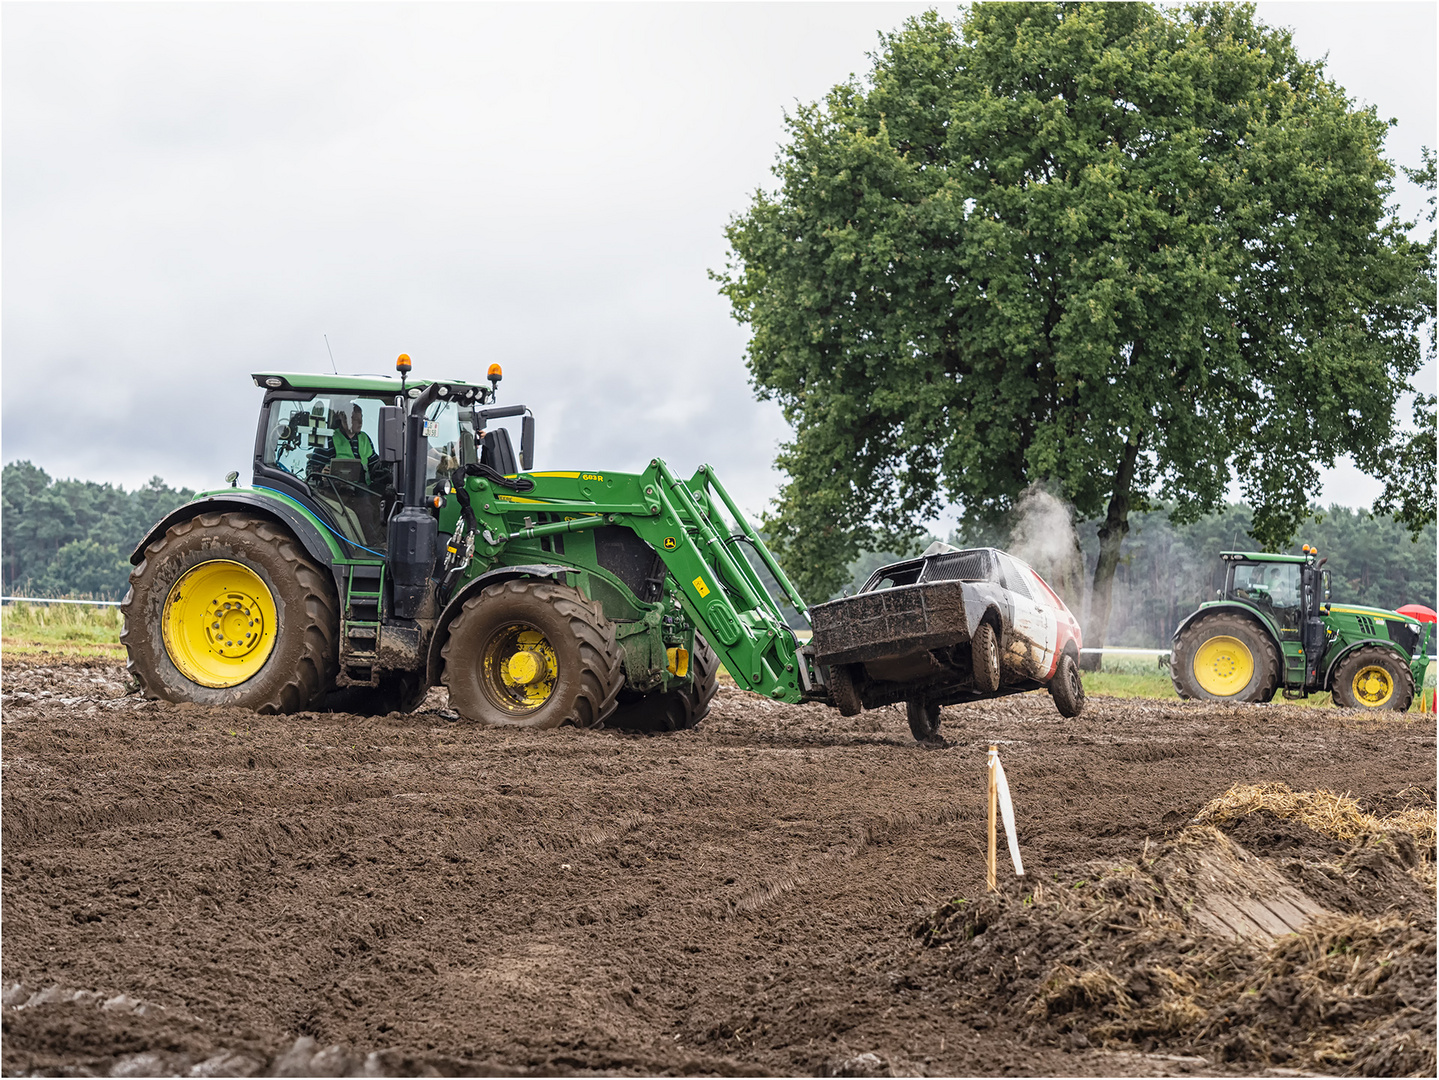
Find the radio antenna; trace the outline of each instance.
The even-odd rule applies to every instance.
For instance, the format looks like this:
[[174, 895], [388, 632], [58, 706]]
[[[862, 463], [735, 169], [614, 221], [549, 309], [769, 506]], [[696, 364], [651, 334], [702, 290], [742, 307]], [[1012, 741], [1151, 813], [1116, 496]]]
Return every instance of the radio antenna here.
[[332, 364], [332, 369], [336, 375], [338, 374], [332, 350], [328, 341], [327, 334], [323, 335]]

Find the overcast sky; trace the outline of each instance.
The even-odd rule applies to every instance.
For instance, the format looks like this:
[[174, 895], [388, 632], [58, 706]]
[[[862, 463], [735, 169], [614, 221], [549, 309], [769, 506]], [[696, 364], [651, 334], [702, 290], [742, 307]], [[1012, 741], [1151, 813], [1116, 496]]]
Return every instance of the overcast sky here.
[[[247, 377], [254, 370], [329, 370], [326, 333], [341, 371], [389, 371], [401, 350], [413, 356], [416, 375], [480, 378], [491, 361], [505, 365], [501, 401], [529, 403], [539, 416], [538, 466], [637, 469], [658, 454], [686, 473], [708, 460], [747, 509], [758, 511], [779, 482], [770, 462], [787, 429], [774, 406], [755, 401], [742, 359], [745, 336], [705, 272], [725, 265], [724, 225], [770, 177], [787, 110], [866, 68], [877, 33], [930, 6], [951, 17], [955, 6], [906, 3], [702, 4], [6, 4], [3, 8], [1, 271], [3, 275], [3, 461], [30, 459], [54, 475], [138, 485], [156, 473], [174, 485], [215, 487], [232, 467], [248, 477], [259, 394]], [[1411, 167], [1435, 140], [1435, 4], [1294, 2], [1259, 4], [1262, 19], [1292, 27], [1303, 55], [1329, 55], [1330, 73], [1358, 99], [1399, 120], [1389, 145], [1391, 159]], [[1351, 469], [1329, 475], [1324, 500], [1364, 506], [1377, 489]]]

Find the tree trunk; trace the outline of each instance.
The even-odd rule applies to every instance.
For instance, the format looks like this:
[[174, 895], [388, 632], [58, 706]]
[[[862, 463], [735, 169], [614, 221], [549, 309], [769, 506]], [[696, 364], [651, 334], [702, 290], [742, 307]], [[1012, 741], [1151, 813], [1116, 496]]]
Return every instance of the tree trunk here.
[[[1120, 555], [1122, 540], [1129, 530], [1130, 495], [1142, 438], [1136, 431], [1125, 447], [1116, 476], [1104, 523], [1099, 529], [1100, 548], [1092, 586], [1087, 624], [1084, 628], [1083, 643], [1086, 649], [1101, 649], [1106, 643], [1112, 603], [1112, 585]], [[1090, 653], [1080, 658], [1083, 670], [1098, 671], [1102, 660], [1102, 653]]]

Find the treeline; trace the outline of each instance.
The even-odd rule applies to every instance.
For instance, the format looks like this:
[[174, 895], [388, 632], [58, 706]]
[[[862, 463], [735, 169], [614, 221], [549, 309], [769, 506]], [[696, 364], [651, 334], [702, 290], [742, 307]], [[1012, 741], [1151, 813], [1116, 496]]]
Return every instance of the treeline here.
[[[1173, 524], [1165, 509], [1130, 514], [1131, 530], [1124, 540], [1124, 554], [1116, 574], [1108, 645], [1164, 648], [1180, 620], [1205, 600], [1213, 599], [1223, 580], [1219, 557], [1223, 550], [1263, 550], [1251, 537], [1252, 511], [1243, 504], [1229, 504], [1224, 511], [1188, 525]], [[1416, 540], [1392, 519], [1337, 505], [1315, 512], [1320, 519], [1304, 526], [1288, 552], [1296, 555], [1304, 542], [1317, 547], [1331, 572], [1333, 601], [1392, 609], [1412, 602], [1439, 609], [1436, 599], [1436, 529], [1431, 523]], [[1011, 535], [1006, 523], [969, 525], [951, 534], [947, 541], [956, 546], [1009, 546]], [[1098, 557], [1097, 522], [1077, 522], [1075, 530], [1083, 562], [1083, 583], [1089, 585]], [[869, 553], [852, 563], [852, 589], [859, 588], [875, 568], [898, 557], [891, 553]], [[1083, 598], [1065, 597], [1083, 621]], [[915, 550], [934, 539], [927, 536]]]
[[5, 465], [0, 480], [0, 565], [5, 595], [121, 599], [127, 588], [131, 552], [150, 526], [171, 510], [193, 498], [192, 490], [171, 488], [158, 476], [133, 492], [108, 484], [74, 480], [56, 480], [27, 460]]
[[[130, 552], [153, 523], [194, 496], [192, 490], [170, 488], [159, 476], [135, 491], [87, 481], [55, 480], [28, 460], [4, 466], [0, 487], [3, 510], [0, 527], [0, 563], [5, 595], [72, 596], [120, 599], [127, 588]], [[1176, 624], [1223, 583], [1218, 569], [1221, 550], [1260, 548], [1251, 538], [1252, 512], [1242, 504], [1231, 504], [1222, 512], [1189, 525], [1173, 524], [1164, 509], [1133, 514], [1116, 579], [1109, 645], [1160, 646], [1166, 644]], [[1318, 547], [1332, 573], [1334, 600], [1389, 608], [1415, 602], [1436, 608], [1436, 529], [1431, 523], [1415, 542], [1393, 519], [1334, 505], [1301, 530], [1292, 553], [1304, 542]], [[970, 523], [947, 538], [955, 546], [1011, 546], [1010, 523]], [[1098, 552], [1095, 522], [1078, 522], [1075, 527], [1085, 582], [1091, 581]], [[863, 554], [850, 566], [851, 590], [859, 588], [877, 566], [902, 557], [889, 551]], [[1065, 596], [1083, 619], [1083, 598]], [[781, 595], [765, 570], [758, 568], [774, 596]], [[797, 614], [786, 611], [794, 625], [804, 625]], [[913, 551], [919, 551], [934, 538], [926, 537]]]

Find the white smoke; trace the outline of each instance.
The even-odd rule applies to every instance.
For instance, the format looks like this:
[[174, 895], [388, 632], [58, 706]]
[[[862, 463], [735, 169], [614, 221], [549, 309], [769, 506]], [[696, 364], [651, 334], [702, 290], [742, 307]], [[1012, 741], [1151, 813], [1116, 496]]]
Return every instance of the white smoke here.
[[1012, 523], [1008, 551], [1034, 568], [1059, 595], [1077, 618], [1083, 618], [1085, 589], [1083, 560], [1075, 527], [1072, 507], [1046, 490], [1042, 484], [1031, 484], [1021, 495], [1011, 515]]

